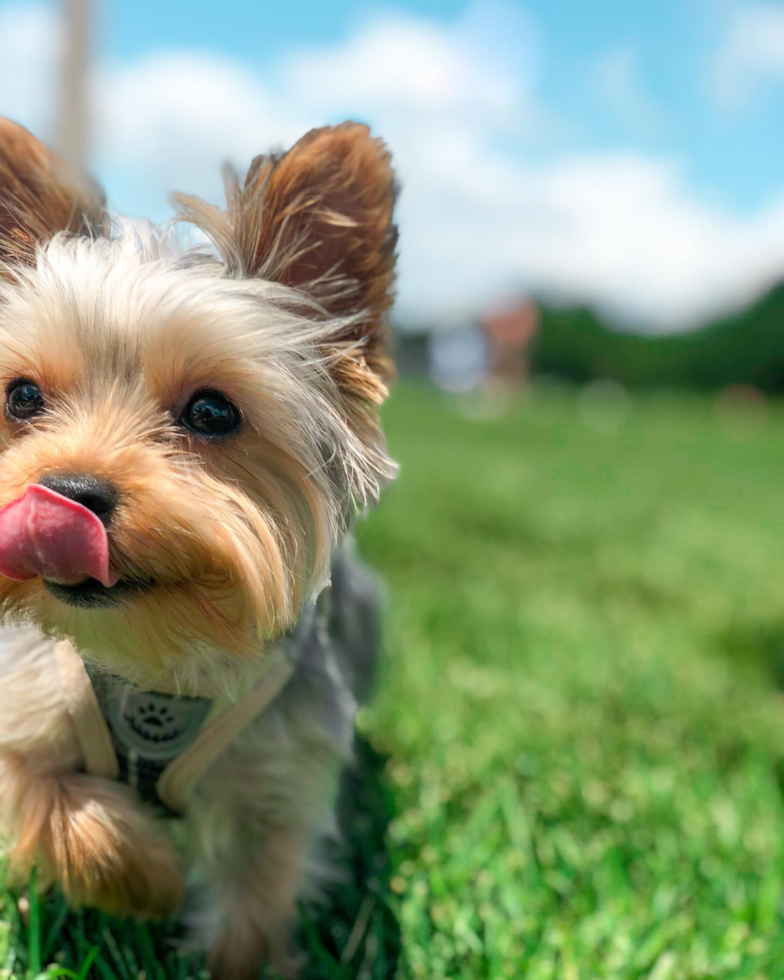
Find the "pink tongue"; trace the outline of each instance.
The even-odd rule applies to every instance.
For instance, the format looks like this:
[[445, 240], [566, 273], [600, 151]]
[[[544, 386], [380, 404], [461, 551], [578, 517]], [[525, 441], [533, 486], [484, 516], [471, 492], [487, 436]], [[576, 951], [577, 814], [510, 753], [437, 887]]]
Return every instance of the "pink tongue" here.
[[0, 573], [20, 582], [39, 575], [70, 586], [92, 577], [107, 587], [116, 583], [118, 576], [109, 570], [108, 540], [105, 528], [98, 516], [82, 505], [41, 485], [33, 484], [21, 496], [0, 510]]

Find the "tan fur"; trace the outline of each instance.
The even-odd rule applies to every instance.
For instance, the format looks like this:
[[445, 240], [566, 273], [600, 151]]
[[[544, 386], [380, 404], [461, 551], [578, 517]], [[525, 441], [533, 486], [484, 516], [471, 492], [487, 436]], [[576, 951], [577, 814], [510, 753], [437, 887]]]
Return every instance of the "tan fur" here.
[[184, 889], [180, 863], [173, 846], [151, 818], [135, 804], [127, 787], [71, 771], [41, 772], [19, 757], [8, 755], [0, 757], [0, 783], [5, 807], [16, 816], [9, 829], [15, 844], [10, 855], [12, 872], [20, 883], [26, 881], [33, 863], [38, 865], [42, 883], [58, 882], [72, 905], [97, 907], [108, 913], [158, 917], [176, 911], [182, 903]]
[[[217, 976], [241, 980], [255, 976], [251, 964], [267, 958], [284, 977], [295, 970], [290, 945], [290, 929], [296, 918], [296, 899], [302, 890], [312, 858], [313, 828], [328, 825], [336, 778], [346, 747], [325, 740], [324, 733], [305, 710], [308, 684], [317, 685], [325, 696], [330, 686], [326, 677], [301, 678], [299, 688], [289, 688], [268, 714], [210, 769], [191, 804], [197, 837], [194, 842], [210, 880], [214, 903], [203, 929], [208, 938], [209, 961]], [[241, 848], [235, 847], [237, 838], [244, 842]]]
[[189, 197], [179, 197], [186, 217], [201, 227], [222, 248], [227, 261], [237, 264], [244, 275], [256, 275], [298, 288], [317, 299], [330, 316], [356, 316], [334, 339], [333, 355], [339, 383], [347, 392], [373, 402], [381, 402], [387, 393], [380, 380], [392, 376], [384, 314], [392, 304], [397, 233], [392, 220], [396, 189], [389, 153], [381, 140], [371, 138], [367, 127], [355, 122], [311, 131], [285, 154], [256, 157], [242, 185], [231, 171], [227, 177], [228, 210], [223, 213]]
[[0, 688], [4, 710], [0, 711], [0, 752], [22, 754], [40, 769], [53, 768], [75, 768], [80, 760], [80, 750], [76, 736], [67, 714], [52, 651], [52, 643], [42, 640], [37, 630], [29, 629], [21, 633], [14, 639], [13, 662], [4, 665], [0, 657]]
[[0, 118], [0, 261], [33, 261], [38, 242], [60, 231], [86, 232], [103, 227], [105, 219], [102, 198], [91, 188], [82, 187], [63, 161], [25, 129], [9, 120]]
[[25, 882], [34, 863], [38, 865], [41, 886], [58, 881], [73, 905], [93, 905], [106, 911], [151, 916], [169, 913], [181, 905], [183, 886], [179, 860], [163, 831], [133, 800], [126, 788], [77, 773], [81, 760], [78, 741], [66, 709], [53, 654], [53, 645], [31, 630], [16, 639], [14, 650], [15, 664], [5, 666], [1, 679], [4, 711], [0, 712], [0, 793], [3, 835], [15, 842], [10, 855], [12, 873], [18, 882]]
[[[208, 952], [208, 968], [218, 977], [230, 977], [234, 980], [253, 980], [257, 975], [256, 964], [266, 960], [281, 977], [293, 974], [297, 964], [288, 945], [288, 938], [296, 917], [296, 899], [302, 884], [303, 864], [308, 847], [308, 838], [302, 832], [283, 827], [270, 827], [266, 832], [263, 859], [251, 855], [243, 873], [248, 877], [232, 898], [232, 917], [214, 939]], [[224, 901], [230, 898], [224, 894]]]
[[[112, 606], [84, 609], [63, 603], [37, 578], [19, 582], [0, 576], [0, 609], [7, 622], [31, 625], [37, 631], [0, 689], [0, 817], [14, 843], [13, 862], [18, 875], [38, 861], [44, 880], [58, 882], [73, 903], [144, 916], [169, 913], [183, 898], [178, 857], [158, 823], [125, 788], [85, 775], [56, 681], [45, 657], [46, 638], [68, 637], [86, 659], [144, 687], [210, 697], [239, 691], [270, 642], [296, 626], [304, 604], [316, 598], [328, 580], [331, 557], [360, 513], [395, 475], [377, 415], [392, 370], [386, 354], [385, 315], [392, 300], [396, 235], [392, 215], [396, 187], [387, 149], [354, 122], [311, 132], [284, 155], [257, 158], [243, 184], [229, 176], [227, 211], [182, 198], [183, 216], [201, 226], [219, 249], [183, 249], [175, 234], [119, 221], [111, 237], [99, 194], [78, 186], [59, 160], [22, 128], [0, 119], [0, 391], [21, 377], [39, 385], [47, 410], [28, 423], [0, 415], [0, 509], [48, 475], [80, 473], [112, 482], [120, 498], [107, 529], [111, 569], [123, 580], [144, 586]], [[216, 978], [234, 980], [255, 976], [262, 958], [286, 966], [296, 897], [307, 878], [312, 843], [328, 826], [336, 773], [350, 752], [354, 702], [323, 634], [316, 632], [283, 696], [202, 779], [188, 815], [197, 862], [205, 869], [214, 902], [207, 931]], [[241, 412], [242, 428], [220, 440], [201, 439], [179, 423], [192, 394], [206, 389], [224, 392]]]

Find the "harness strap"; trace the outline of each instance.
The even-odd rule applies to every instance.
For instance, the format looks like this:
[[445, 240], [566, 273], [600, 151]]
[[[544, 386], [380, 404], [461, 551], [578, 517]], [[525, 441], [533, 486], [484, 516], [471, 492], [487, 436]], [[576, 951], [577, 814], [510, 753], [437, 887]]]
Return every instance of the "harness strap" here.
[[81, 750], [85, 768], [88, 773], [114, 780], [118, 779], [120, 770], [110, 731], [101, 711], [94, 689], [82, 659], [68, 640], [55, 643], [54, 655], [68, 712], [71, 718]]
[[[284, 650], [279, 647], [271, 650], [266, 659], [264, 673], [251, 689], [236, 702], [223, 705], [204, 725], [193, 740], [163, 771], [155, 784], [158, 800], [177, 815], [185, 810], [191, 791], [204, 772], [269, 705], [283, 689], [294, 671], [294, 664]], [[83, 660], [68, 640], [56, 643], [55, 656], [67, 707], [81, 748], [84, 767], [88, 773], [110, 779], [119, 779], [120, 767], [109, 726], [103, 714], [91, 680]]]
[[157, 793], [162, 803], [178, 814], [185, 809], [190, 792], [206, 770], [267, 707], [281, 691], [292, 675], [295, 667], [288, 656], [279, 648], [270, 652], [265, 673], [252, 689], [238, 701], [227, 706], [201, 729], [192, 743], [165, 768], [156, 785]]

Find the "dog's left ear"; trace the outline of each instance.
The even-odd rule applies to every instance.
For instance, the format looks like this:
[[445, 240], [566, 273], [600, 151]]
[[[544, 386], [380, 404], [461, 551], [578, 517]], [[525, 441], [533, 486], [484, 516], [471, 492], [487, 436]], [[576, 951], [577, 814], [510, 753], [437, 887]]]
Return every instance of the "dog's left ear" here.
[[240, 274], [265, 278], [299, 289], [317, 302], [330, 318], [346, 318], [345, 325], [333, 336], [334, 375], [343, 390], [376, 403], [383, 400], [392, 368], [387, 352], [385, 315], [393, 300], [397, 234], [392, 215], [397, 191], [390, 155], [383, 141], [372, 137], [367, 126], [351, 122], [311, 131], [283, 155], [258, 157], [253, 161], [243, 185], [229, 175], [223, 237], [212, 219], [205, 228], [203, 206], [192, 199], [180, 198], [186, 217], [209, 231], [227, 260], [241, 263]]
[[34, 258], [37, 246], [60, 232], [79, 234], [93, 234], [104, 225], [105, 215], [102, 196], [95, 188], [79, 180], [61, 159], [23, 127], [7, 119], [0, 118], [0, 263], [31, 262]]

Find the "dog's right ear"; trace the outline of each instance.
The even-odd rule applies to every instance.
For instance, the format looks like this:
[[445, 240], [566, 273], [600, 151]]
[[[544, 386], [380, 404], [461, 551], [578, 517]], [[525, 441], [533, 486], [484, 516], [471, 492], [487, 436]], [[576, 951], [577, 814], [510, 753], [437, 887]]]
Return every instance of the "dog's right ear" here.
[[36, 247], [60, 232], [92, 235], [102, 231], [106, 221], [103, 197], [98, 190], [79, 180], [62, 159], [50, 150], [23, 127], [9, 120], [0, 118], [0, 277], [3, 264], [28, 263], [34, 260]]

